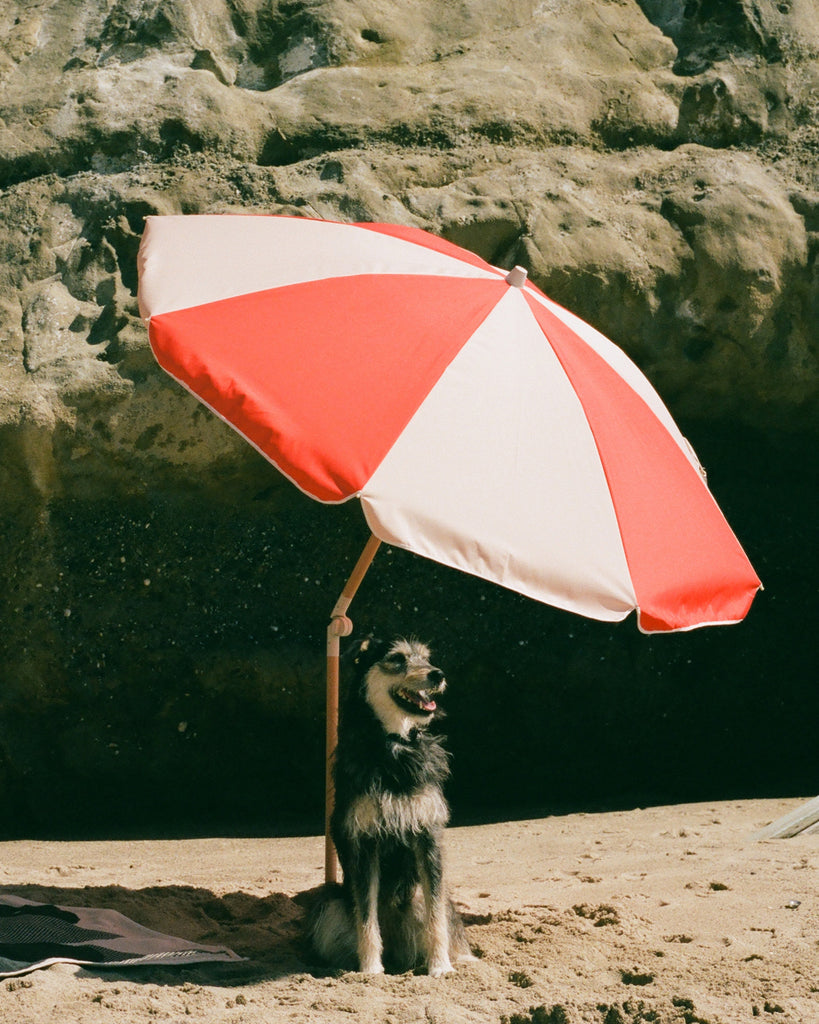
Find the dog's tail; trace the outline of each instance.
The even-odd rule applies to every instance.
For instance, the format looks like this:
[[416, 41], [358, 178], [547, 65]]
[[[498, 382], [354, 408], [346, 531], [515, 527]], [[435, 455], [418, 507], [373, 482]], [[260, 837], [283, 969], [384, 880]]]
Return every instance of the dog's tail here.
[[324, 886], [310, 910], [307, 923], [308, 937], [312, 948], [321, 961], [343, 970], [357, 970], [357, 953], [356, 932], [354, 920], [341, 886], [337, 884], [329, 884]]

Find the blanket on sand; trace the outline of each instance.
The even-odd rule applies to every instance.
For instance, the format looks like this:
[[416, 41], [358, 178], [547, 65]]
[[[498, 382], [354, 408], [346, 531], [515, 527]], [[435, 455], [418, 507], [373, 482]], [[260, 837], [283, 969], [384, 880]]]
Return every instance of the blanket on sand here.
[[0, 894], [0, 978], [8, 978], [56, 963], [70, 963], [84, 966], [103, 967], [166, 966], [218, 961], [235, 961], [244, 959], [226, 947], [204, 945], [150, 930], [113, 910], [77, 907], [63, 907], [38, 903], [8, 894]]

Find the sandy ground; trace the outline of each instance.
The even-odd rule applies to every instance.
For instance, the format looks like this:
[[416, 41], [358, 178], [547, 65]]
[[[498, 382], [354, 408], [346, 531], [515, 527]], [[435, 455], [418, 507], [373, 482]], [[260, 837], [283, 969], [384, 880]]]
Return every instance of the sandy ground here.
[[437, 981], [421, 974], [366, 978], [356, 974], [326, 974], [312, 964], [302, 945], [300, 896], [322, 882], [322, 838], [110, 842], [0, 843], [0, 889], [57, 904], [111, 907], [152, 928], [208, 943], [228, 945], [248, 959], [240, 963], [156, 969], [91, 971], [63, 964], [0, 983], [0, 1021], [15, 1024], [88, 1021], [313, 1022], [374, 1024], [487, 1022], [517, 1024], [747, 1024], [753, 1020], [782, 1024], [818, 1024], [819, 1014], [819, 836], [757, 842], [749, 838], [756, 829], [799, 805], [801, 800], [769, 800], [675, 806], [605, 814], [585, 814], [450, 830], [447, 836], [447, 865], [452, 893], [464, 913], [476, 961]]

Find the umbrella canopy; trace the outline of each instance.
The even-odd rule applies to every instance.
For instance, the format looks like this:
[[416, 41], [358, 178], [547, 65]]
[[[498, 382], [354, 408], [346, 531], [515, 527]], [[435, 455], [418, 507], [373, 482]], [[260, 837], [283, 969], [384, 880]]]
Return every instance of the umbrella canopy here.
[[140, 249], [140, 305], [155, 356], [164, 369], [237, 430], [307, 494], [326, 503], [358, 498], [375, 537], [566, 610], [612, 622], [637, 609], [640, 630], [662, 632], [740, 621], [761, 583], [706, 486], [699, 462], [650, 384], [623, 352], [593, 328], [543, 295], [518, 267], [510, 273], [419, 229], [381, 224], [349, 224], [276, 216], [209, 215], [149, 217]]

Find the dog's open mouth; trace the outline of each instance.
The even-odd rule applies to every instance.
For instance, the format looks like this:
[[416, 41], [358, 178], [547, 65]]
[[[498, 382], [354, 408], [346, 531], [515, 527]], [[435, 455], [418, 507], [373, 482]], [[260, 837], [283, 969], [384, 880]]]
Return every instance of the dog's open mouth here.
[[425, 714], [431, 714], [438, 708], [432, 691], [418, 691], [403, 687], [398, 687], [392, 691], [392, 696], [397, 703], [414, 713], [421, 712]]

